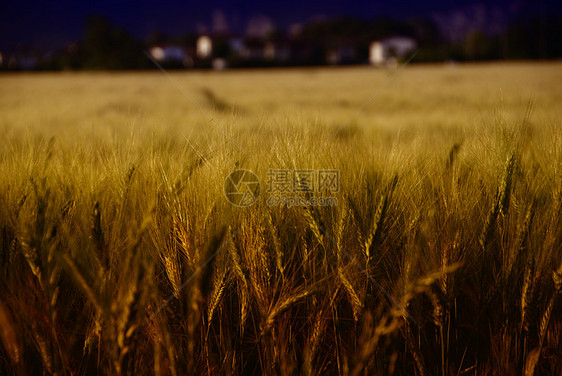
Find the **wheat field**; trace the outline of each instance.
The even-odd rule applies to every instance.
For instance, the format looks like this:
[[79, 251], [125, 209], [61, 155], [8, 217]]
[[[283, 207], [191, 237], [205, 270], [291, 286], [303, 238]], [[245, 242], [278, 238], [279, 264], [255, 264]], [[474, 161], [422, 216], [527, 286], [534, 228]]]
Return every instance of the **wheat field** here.
[[[222, 72], [46, 73], [0, 75], [0, 344], [0, 374], [7, 375], [144, 375], [558, 375], [562, 373], [562, 68], [561, 62], [446, 65], [412, 65], [390, 71], [364, 67], [226, 71]], [[339, 171], [337, 206], [282, 206], [267, 202], [267, 183], [271, 169], [295, 171], [300, 169]], [[246, 207], [232, 206], [224, 192], [226, 177], [239, 168], [254, 172], [262, 185], [256, 202]], [[298, 195], [321, 198], [326, 191]]]

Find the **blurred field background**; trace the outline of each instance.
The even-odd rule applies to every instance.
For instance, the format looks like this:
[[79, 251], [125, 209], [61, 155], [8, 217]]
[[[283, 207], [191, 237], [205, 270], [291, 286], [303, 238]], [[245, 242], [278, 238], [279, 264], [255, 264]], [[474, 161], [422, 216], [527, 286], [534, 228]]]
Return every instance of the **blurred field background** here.
[[[25, 73], [0, 76], [0, 254], [2, 267], [0, 283], [0, 374], [242, 374], [553, 375], [562, 373], [562, 125], [562, 64], [558, 63], [512, 63], [408, 66], [400, 70], [379, 70], [368, 67], [171, 72], [171, 81], [163, 72], [109, 73]], [[230, 206], [222, 191], [225, 177], [236, 168], [252, 169], [260, 178], [263, 190], [268, 168], [340, 169], [341, 183], [337, 207], [268, 207], [264, 196], [250, 208]]]

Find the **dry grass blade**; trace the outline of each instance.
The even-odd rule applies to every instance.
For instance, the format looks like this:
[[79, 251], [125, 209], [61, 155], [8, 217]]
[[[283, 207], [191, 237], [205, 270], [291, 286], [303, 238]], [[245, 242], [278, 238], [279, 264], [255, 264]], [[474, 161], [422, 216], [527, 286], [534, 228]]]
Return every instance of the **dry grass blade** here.
[[339, 216], [337, 224], [336, 233], [336, 244], [337, 262], [338, 268], [342, 262], [343, 246], [342, 241], [343, 243], [343, 235], [346, 224], [346, 218], [347, 212], [346, 201], [343, 201], [342, 206], [339, 211]]
[[227, 232], [226, 227], [222, 227], [213, 235], [207, 246], [207, 248], [204, 254], [204, 259], [200, 261], [199, 269], [203, 268], [203, 271], [200, 276], [197, 288], [202, 297], [207, 297], [211, 288], [211, 281], [212, 277], [217, 254], [218, 254], [223, 247]]
[[41, 357], [41, 359], [47, 371], [52, 374], [54, 373], [54, 363], [53, 358], [51, 354], [51, 348], [50, 343], [46, 340], [43, 332], [34, 324], [32, 334], [33, 332], [33, 339], [35, 343], [37, 349]]
[[537, 364], [540, 357], [540, 349], [537, 347], [530, 351], [527, 356], [526, 359], [524, 371], [524, 376], [534, 376], [535, 372], [535, 368]]
[[522, 262], [523, 258], [526, 241], [528, 240], [530, 228], [535, 214], [536, 203], [534, 200], [530, 205], [526, 212], [523, 223], [519, 232], [516, 240], [514, 244], [516, 247], [515, 251], [508, 261], [508, 265], [507, 270], [508, 278], [512, 271], [513, 267], [519, 267]]
[[103, 315], [105, 311], [96, 293], [92, 287], [87, 281], [83, 274], [81, 273], [76, 265], [68, 255], [61, 255], [58, 259], [62, 265], [63, 269], [66, 269], [70, 275], [76, 282], [78, 286], [83, 292], [88, 299], [93, 305], [97, 312]]
[[539, 345], [529, 352], [526, 360], [525, 373], [526, 376], [531, 376], [535, 374], [536, 366], [540, 358], [546, 337], [552, 314], [558, 296], [562, 291], [562, 263], [560, 267], [554, 274], [555, 290], [553, 295], [550, 299], [546, 309], [541, 319], [539, 327]]
[[313, 316], [314, 318], [312, 327], [312, 331], [307, 342], [304, 352], [304, 362], [303, 366], [305, 375], [311, 375], [313, 370], [313, 363], [317, 354], [319, 346], [321, 342], [321, 337], [324, 332], [327, 325], [327, 320], [324, 319], [324, 311], [325, 310], [321, 309]]
[[17, 365], [20, 363], [21, 357], [21, 351], [20, 342], [17, 336], [14, 323], [8, 310], [0, 300], [0, 336], [5, 349], [12, 362]]
[[460, 143], [455, 143], [451, 148], [449, 152], [449, 153], [446, 166], [447, 170], [451, 169], [458, 154], [460, 150], [462, 144]]
[[275, 257], [276, 265], [277, 269], [281, 275], [282, 280], [284, 277], [284, 272], [285, 268], [284, 261], [284, 255], [279, 239], [276, 227], [275, 226], [270, 212], [268, 212], [267, 217], [268, 225], [271, 237], [272, 238], [275, 251]]
[[83, 349], [83, 354], [90, 353], [95, 342], [101, 340], [101, 318], [100, 314], [96, 312], [91, 320], [90, 325], [85, 336], [84, 344]]
[[378, 323], [374, 321], [373, 314], [367, 310], [363, 324], [363, 329], [360, 335], [360, 349], [357, 355], [356, 365], [352, 368], [351, 375], [354, 376], [358, 376], [367, 372], [367, 366], [372, 355], [375, 354], [378, 349], [380, 349], [381, 339], [386, 336], [390, 336], [401, 328], [402, 320], [402, 315], [386, 314], [379, 319]]
[[97, 200], [94, 205], [92, 216], [93, 221], [92, 230], [92, 236], [96, 253], [99, 260], [105, 271], [108, 267], [109, 260], [106, 250], [105, 243], [101, 221], [101, 212], [100, 205]]
[[228, 250], [233, 267], [235, 276], [237, 280], [240, 303], [240, 313], [241, 322], [240, 324], [241, 330], [243, 333], [249, 310], [249, 288], [247, 280], [241, 264], [240, 257], [236, 249], [232, 236], [232, 232], [230, 226], [228, 230], [229, 237], [229, 241]]

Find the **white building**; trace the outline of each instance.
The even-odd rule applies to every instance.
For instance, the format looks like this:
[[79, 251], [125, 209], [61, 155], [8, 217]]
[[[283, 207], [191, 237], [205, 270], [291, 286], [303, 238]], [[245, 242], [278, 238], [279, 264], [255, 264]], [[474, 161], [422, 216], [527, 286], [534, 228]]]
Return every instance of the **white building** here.
[[384, 52], [382, 43], [378, 41], [376, 41], [371, 43], [369, 50], [369, 61], [372, 65], [379, 66], [384, 65], [385, 60], [384, 56]]
[[379, 66], [383, 66], [387, 65], [394, 60], [405, 57], [409, 53], [413, 51], [417, 48], [417, 43], [413, 38], [396, 36], [397, 37], [392, 37], [379, 41], [372, 42], [369, 49], [369, 60], [372, 65]]
[[198, 37], [196, 44], [196, 52], [197, 56], [201, 59], [205, 59], [210, 57], [212, 53], [212, 41], [210, 37], [205, 35]]

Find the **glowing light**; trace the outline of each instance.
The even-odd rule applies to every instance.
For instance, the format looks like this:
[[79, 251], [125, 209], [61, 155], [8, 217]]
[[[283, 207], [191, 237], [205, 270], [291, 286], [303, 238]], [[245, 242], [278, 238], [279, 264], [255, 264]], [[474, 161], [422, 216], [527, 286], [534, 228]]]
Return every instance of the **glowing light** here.
[[208, 58], [211, 55], [212, 51], [212, 41], [210, 37], [206, 36], [202, 36], [198, 38], [196, 50], [197, 50], [197, 56], [202, 59]]

